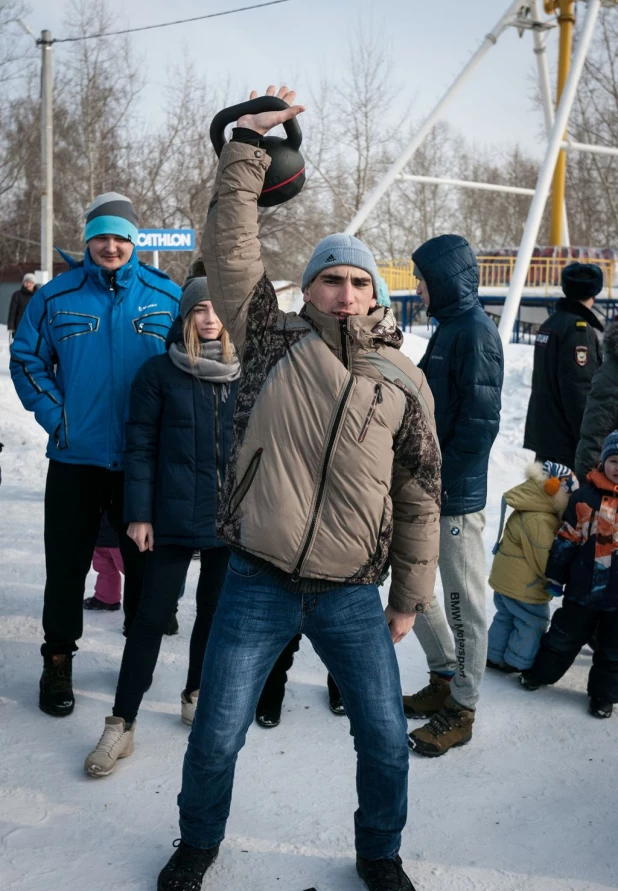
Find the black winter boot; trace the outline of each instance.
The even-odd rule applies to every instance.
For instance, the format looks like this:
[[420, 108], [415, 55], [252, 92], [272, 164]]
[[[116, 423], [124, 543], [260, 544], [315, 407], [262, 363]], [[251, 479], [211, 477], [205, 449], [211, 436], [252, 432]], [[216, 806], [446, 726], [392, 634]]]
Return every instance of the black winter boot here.
[[273, 728], [279, 725], [281, 719], [282, 701], [277, 702], [264, 698], [259, 701], [257, 706], [255, 715], [257, 723], [261, 726], [268, 729]]
[[218, 854], [219, 846], [208, 849], [201, 849], [193, 847], [178, 839], [173, 843], [177, 849], [159, 875], [157, 886], [157, 891], [201, 891], [203, 879], [206, 872], [213, 864]]
[[329, 707], [332, 713], [338, 716], [345, 716], [346, 712], [340, 691], [335, 681], [329, 673], [327, 677], [327, 682], [329, 701]]
[[610, 718], [613, 711], [613, 704], [609, 701], [595, 697], [591, 697], [588, 710], [591, 715], [597, 718]]
[[542, 685], [538, 678], [534, 675], [532, 670], [526, 670], [521, 673], [519, 677], [519, 682], [523, 688], [529, 691], [537, 691]]
[[370, 891], [415, 891], [413, 884], [403, 870], [401, 858], [398, 856], [393, 859], [367, 860], [357, 855], [356, 868], [359, 876]]
[[118, 611], [120, 608], [120, 602], [116, 603], [106, 603], [100, 600], [96, 596], [92, 596], [83, 600], [83, 608], [87, 610], [110, 611]]
[[177, 617], [177, 613], [176, 611], [170, 622], [168, 627], [165, 632], [165, 635], [170, 636], [175, 635], [179, 633], [179, 626]]
[[73, 712], [75, 701], [72, 688], [72, 654], [61, 654], [44, 657], [44, 666], [40, 681], [40, 687], [39, 706], [42, 711], [50, 715], [60, 717], [68, 716]]

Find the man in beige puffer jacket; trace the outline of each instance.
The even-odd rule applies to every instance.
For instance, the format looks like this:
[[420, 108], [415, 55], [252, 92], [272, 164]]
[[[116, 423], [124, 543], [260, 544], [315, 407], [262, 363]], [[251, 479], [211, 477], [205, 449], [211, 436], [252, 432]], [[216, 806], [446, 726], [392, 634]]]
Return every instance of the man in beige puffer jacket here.
[[[218, 852], [229, 811], [236, 757], [243, 744], [264, 682], [282, 648], [297, 634], [305, 633], [339, 685], [353, 731], [358, 760], [355, 830], [358, 871], [370, 890], [395, 880], [399, 889], [413, 889], [397, 857], [407, 813], [408, 754], [399, 675], [393, 645], [406, 635], [433, 595], [439, 544], [440, 459], [433, 417], [433, 400], [423, 374], [397, 350], [403, 339], [391, 313], [375, 304], [380, 284], [375, 260], [362, 242], [348, 235], [330, 236], [316, 247], [302, 281], [306, 304], [301, 315], [281, 312], [260, 256], [257, 203], [270, 159], [261, 146], [260, 135], [303, 110], [299, 107], [242, 118], [222, 153], [202, 244], [212, 303], [242, 357], [242, 376], [236, 404], [234, 441], [218, 517], [218, 532], [232, 549], [227, 578], [216, 613], [204, 665], [204, 677], [185, 761], [179, 804], [182, 842], [159, 878], [159, 890], [199, 887], [177, 883], [188, 875], [198, 883]], [[383, 611], [377, 587], [392, 572], [388, 607]], [[282, 88], [279, 95], [290, 104], [295, 95]]]

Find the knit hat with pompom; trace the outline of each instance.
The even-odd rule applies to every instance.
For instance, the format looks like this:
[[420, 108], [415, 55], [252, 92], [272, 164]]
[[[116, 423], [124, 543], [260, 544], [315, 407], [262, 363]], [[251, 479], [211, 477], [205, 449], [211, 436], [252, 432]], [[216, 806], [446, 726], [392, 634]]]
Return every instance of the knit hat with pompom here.
[[565, 465], [547, 460], [542, 465], [544, 479], [543, 488], [546, 493], [551, 496], [555, 496], [561, 487], [568, 496], [579, 487], [578, 479], [573, 472]]

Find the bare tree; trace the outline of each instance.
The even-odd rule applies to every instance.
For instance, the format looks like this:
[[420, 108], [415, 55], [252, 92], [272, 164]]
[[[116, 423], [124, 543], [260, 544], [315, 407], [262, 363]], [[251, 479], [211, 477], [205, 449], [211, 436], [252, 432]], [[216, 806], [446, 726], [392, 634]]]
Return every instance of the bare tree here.
[[[618, 23], [612, 9], [602, 10], [599, 20], [599, 31], [585, 67], [570, 125], [570, 136], [578, 141], [618, 147]], [[567, 204], [571, 225], [571, 239], [582, 246], [618, 247], [618, 158], [594, 154], [576, 153], [569, 155], [567, 193]]]

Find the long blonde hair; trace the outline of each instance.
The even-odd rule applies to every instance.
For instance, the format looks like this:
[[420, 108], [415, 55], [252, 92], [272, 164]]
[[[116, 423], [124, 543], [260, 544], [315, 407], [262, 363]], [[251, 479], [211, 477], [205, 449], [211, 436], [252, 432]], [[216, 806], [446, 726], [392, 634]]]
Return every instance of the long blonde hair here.
[[[183, 324], [183, 337], [186, 350], [192, 365], [196, 366], [200, 357], [200, 348], [201, 344], [195, 323], [194, 314], [194, 307], [190, 311]], [[223, 360], [226, 364], [230, 364], [233, 360], [234, 356], [234, 349], [229, 335], [226, 329], [223, 327], [218, 339], [221, 343]]]

